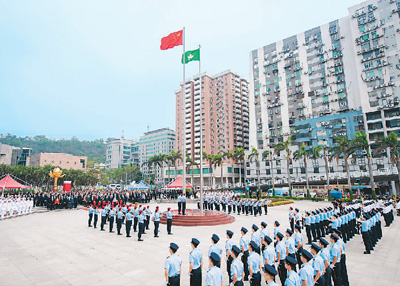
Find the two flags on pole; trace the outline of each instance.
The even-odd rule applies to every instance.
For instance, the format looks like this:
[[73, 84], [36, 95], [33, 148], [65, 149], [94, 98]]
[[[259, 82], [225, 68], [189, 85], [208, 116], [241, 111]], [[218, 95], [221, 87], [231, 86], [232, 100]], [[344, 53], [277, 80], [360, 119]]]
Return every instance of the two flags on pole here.
[[[166, 50], [174, 47], [177, 46], [183, 45], [183, 30], [182, 30], [172, 33], [167, 36], [162, 38], [161, 41], [160, 49], [162, 50]], [[185, 55], [182, 55], [182, 60], [181, 58], [182, 65], [184, 62], [184, 56], [185, 58], [185, 63], [187, 63], [193, 61], [200, 61], [200, 49], [195, 49], [197, 50], [193, 50], [185, 52]]]

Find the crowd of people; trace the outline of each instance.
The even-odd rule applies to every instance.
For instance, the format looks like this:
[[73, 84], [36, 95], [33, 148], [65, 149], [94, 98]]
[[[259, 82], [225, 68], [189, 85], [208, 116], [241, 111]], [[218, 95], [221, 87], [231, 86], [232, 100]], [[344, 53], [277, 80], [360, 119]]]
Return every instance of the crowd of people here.
[[0, 197], [0, 217], [3, 219], [32, 213], [33, 207], [33, 200], [31, 196], [29, 195], [8, 195], [4, 197]]

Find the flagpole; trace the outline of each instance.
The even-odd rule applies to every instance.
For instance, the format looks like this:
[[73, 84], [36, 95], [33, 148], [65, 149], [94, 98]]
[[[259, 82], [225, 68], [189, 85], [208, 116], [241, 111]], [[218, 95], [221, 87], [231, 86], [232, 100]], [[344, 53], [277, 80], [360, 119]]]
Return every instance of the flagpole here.
[[183, 164], [182, 177], [183, 181], [182, 186], [182, 192], [184, 196], [186, 193], [186, 120], [185, 115], [186, 117], [185, 106], [185, 87], [186, 83], [185, 76], [185, 66], [186, 62], [185, 51], [185, 27], [183, 27], [182, 41], [183, 45], [183, 74], [182, 95], [182, 107], [183, 113], [182, 111], [183, 117], [182, 116], [183, 125], [182, 123], [183, 129], [183, 139], [182, 137], [183, 145], [183, 149], [182, 160]]
[[[202, 116], [200, 112], [200, 207], [201, 213], [203, 210], [203, 204], [204, 200], [203, 195], [203, 158], [202, 131]], [[201, 85], [202, 87], [201, 70], [201, 55], [199, 58], [199, 71], [200, 91], [200, 101], [201, 103], [202, 95], [202, 90]], [[199, 55], [201, 46], [199, 44]]]

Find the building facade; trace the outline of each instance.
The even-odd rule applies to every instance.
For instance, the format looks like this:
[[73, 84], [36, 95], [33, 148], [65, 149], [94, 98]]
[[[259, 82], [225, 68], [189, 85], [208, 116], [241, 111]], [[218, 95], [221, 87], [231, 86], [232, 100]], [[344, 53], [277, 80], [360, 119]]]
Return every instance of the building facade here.
[[0, 164], [4, 164], [10, 166], [20, 165], [27, 166], [27, 159], [31, 154], [33, 149], [29, 148], [22, 148], [8, 145], [0, 143]]
[[[309, 149], [318, 145], [333, 146], [333, 138], [337, 135], [352, 139], [357, 131], [365, 131], [374, 151], [374, 141], [392, 131], [400, 134], [399, 86], [400, 82], [400, 57], [399, 53], [400, 37], [399, 12], [400, 1], [386, 0], [370, 0], [350, 8], [348, 16], [271, 44], [250, 52], [250, 146], [262, 150], [270, 150], [274, 144], [286, 140], [290, 135], [296, 146], [290, 147], [294, 150], [304, 143]], [[385, 172], [389, 175], [397, 172], [384, 155], [374, 160], [374, 174]], [[276, 180], [287, 184], [286, 159], [282, 155], [274, 158], [278, 172]], [[350, 167], [353, 177], [369, 176], [365, 173], [365, 156], [359, 154], [357, 163]], [[323, 166], [323, 159], [318, 159], [308, 166], [308, 171], [316, 181], [325, 176], [325, 170], [313, 166]], [[290, 162], [292, 181], [301, 180], [305, 172], [301, 162]], [[329, 166], [332, 179], [342, 178], [346, 171], [340, 159], [338, 163], [334, 162]], [[268, 161], [261, 165], [260, 176], [264, 182], [271, 184], [271, 176], [268, 172]], [[248, 176], [253, 179], [257, 178], [255, 164], [248, 164]]]
[[[199, 164], [200, 162], [200, 140], [202, 140], [203, 150], [208, 154], [226, 153], [239, 147], [249, 148], [249, 108], [248, 81], [231, 70], [226, 71], [215, 75], [204, 73], [185, 82], [185, 97], [182, 96], [182, 88], [176, 91], [176, 139], [175, 150], [183, 150], [183, 134], [185, 134], [186, 149], [189, 156]], [[203, 166], [205, 177], [205, 185], [211, 184], [232, 183], [232, 173], [232, 169], [228, 160], [224, 160], [223, 167], [224, 181], [223, 183], [218, 175], [213, 176], [213, 173], [220, 173], [219, 166], [214, 171], [210, 165]], [[199, 183], [199, 166], [194, 172], [195, 185]], [[210, 184], [207, 178], [211, 176], [215, 179]], [[200, 129], [202, 134], [202, 138], [200, 138]], [[192, 175], [189, 171], [188, 178]], [[235, 174], [234, 178], [239, 176]]]
[[106, 169], [111, 169], [122, 168], [129, 165], [133, 164], [139, 166], [139, 143], [134, 140], [127, 140], [123, 138], [119, 139], [120, 138], [110, 138], [107, 140], [106, 155]]
[[[165, 173], [166, 172], [162, 173], [162, 168], [155, 168], [152, 165], [150, 169], [144, 164], [151, 157], [155, 155], [164, 154], [169, 155], [175, 148], [175, 132], [168, 128], [163, 128], [155, 130], [144, 133], [144, 135], [140, 137], [138, 144], [139, 152], [138, 152], [140, 168], [142, 173], [144, 177], [150, 177], [151, 173], [155, 175], [156, 182], [162, 185], [166, 183]], [[163, 168], [167, 166], [164, 162]]]
[[43, 166], [49, 165], [65, 169], [86, 170], [87, 166], [87, 156], [76, 156], [68, 154], [62, 153], [40, 153], [38, 154], [34, 154], [29, 157], [29, 166], [35, 167], [36, 166], [45, 167]]

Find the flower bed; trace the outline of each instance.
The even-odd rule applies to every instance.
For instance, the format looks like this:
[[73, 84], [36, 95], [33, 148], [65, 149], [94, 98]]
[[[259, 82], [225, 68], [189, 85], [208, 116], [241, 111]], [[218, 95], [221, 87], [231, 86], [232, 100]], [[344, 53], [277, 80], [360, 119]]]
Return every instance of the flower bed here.
[[294, 203], [294, 201], [292, 200], [279, 200], [281, 201], [277, 201], [269, 203], [268, 206], [271, 206], [269, 207], [284, 205]]

